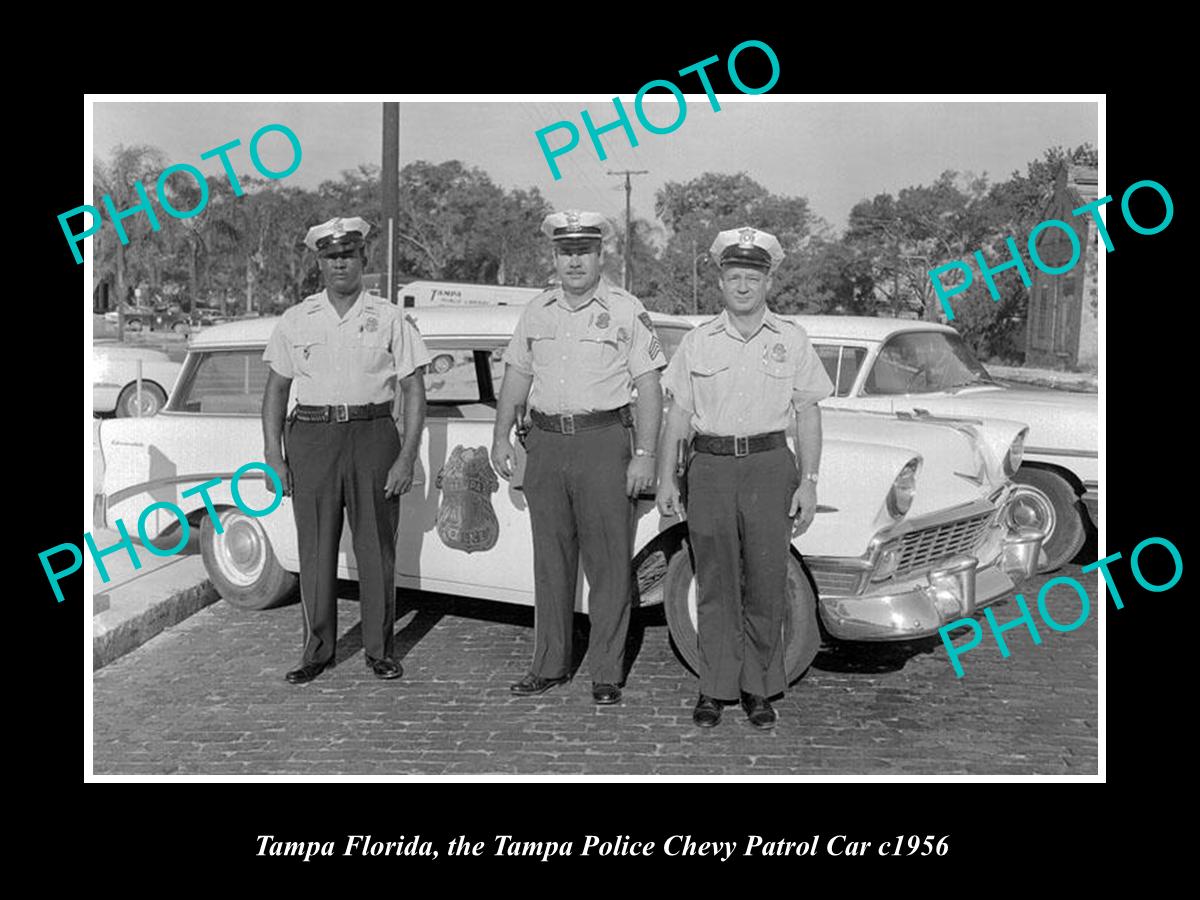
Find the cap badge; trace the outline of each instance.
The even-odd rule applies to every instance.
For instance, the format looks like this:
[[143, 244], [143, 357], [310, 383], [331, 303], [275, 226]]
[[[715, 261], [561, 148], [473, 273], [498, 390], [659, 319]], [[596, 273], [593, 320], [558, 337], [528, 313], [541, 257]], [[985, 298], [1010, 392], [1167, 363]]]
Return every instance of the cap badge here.
[[739, 229], [739, 247], [744, 248], [748, 248], [754, 245], [754, 241], [756, 233], [754, 228], [749, 227]]
[[579, 213], [573, 209], [565, 213], [568, 229], [573, 231], [580, 230], [582, 227], [581, 219]]
[[604, 329], [609, 327], [610, 321], [610, 316], [608, 312], [602, 312], [595, 318], [595, 324], [597, 328]]
[[787, 351], [785, 346], [781, 343], [777, 343], [772, 347], [771, 354], [771, 358], [777, 362], [785, 362], [787, 358]]

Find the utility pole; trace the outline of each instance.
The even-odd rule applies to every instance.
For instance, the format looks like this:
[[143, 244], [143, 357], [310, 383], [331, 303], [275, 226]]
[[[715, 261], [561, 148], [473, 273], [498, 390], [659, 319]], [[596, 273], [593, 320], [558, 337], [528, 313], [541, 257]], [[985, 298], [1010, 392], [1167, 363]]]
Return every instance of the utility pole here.
[[384, 295], [388, 302], [394, 304], [398, 294], [395, 276], [395, 261], [397, 254], [397, 240], [399, 201], [399, 104], [392, 102], [383, 103], [383, 123], [381, 184], [382, 188], [382, 217], [381, 229], [386, 240]]
[[694, 237], [691, 242], [692, 246], [692, 314], [698, 314], [698, 278], [697, 267], [698, 255], [696, 251], [696, 241]]
[[629, 260], [632, 240], [631, 221], [631, 175], [649, 174], [648, 170], [624, 170], [616, 172], [608, 171], [608, 175], [619, 176], [624, 176], [625, 180], [626, 209], [625, 218], [625, 251], [623, 255], [623, 285], [625, 290], [630, 290], [632, 275]]

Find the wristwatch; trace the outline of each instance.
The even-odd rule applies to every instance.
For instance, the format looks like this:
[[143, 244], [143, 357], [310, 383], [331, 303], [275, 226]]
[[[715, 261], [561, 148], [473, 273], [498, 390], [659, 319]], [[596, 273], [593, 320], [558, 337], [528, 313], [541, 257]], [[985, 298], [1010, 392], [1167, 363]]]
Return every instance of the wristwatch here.
[[645, 457], [654, 458], [655, 453], [639, 447], [634, 450], [634, 455], [637, 457]]
[[815, 485], [818, 481], [818, 472], [811, 472], [804, 476], [803, 480], [812, 481]]

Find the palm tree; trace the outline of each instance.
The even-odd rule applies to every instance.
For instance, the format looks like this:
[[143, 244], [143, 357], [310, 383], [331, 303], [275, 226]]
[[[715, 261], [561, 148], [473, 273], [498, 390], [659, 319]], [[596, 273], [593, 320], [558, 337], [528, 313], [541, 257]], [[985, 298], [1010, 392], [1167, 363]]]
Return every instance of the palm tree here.
[[[103, 210], [102, 195], [109, 195], [117, 211], [128, 209], [140, 201], [135, 185], [141, 183], [148, 186], [147, 195], [153, 192], [153, 178], [165, 165], [165, 155], [158, 148], [149, 145], [117, 146], [112, 151], [109, 161], [94, 160], [93, 179], [93, 205]], [[106, 255], [103, 244], [112, 240], [114, 249], [111, 271], [115, 279], [118, 315], [118, 339], [123, 339], [123, 309], [127, 294], [126, 249], [115, 233], [101, 229], [97, 234], [93, 248], [94, 260], [99, 268]], [[125, 226], [127, 232], [142, 229], [133, 225], [136, 217]]]

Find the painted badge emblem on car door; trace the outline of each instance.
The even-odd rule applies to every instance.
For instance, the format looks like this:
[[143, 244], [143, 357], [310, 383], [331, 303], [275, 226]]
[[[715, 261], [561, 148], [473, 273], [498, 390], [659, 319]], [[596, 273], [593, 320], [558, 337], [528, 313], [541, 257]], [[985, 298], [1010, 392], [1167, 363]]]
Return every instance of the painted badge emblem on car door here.
[[454, 448], [449, 459], [437, 476], [436, 485], [442, 492], [436, 523], [438, 535], [446, 546], [470, 553], [489, 550], [498, 542], [499, 523], [491, 503], [491, 494], [497, 492], [499, 485], [498, 478], [491, 466], [487, 449], [483, 447], [465, 448], [460, 445]]

